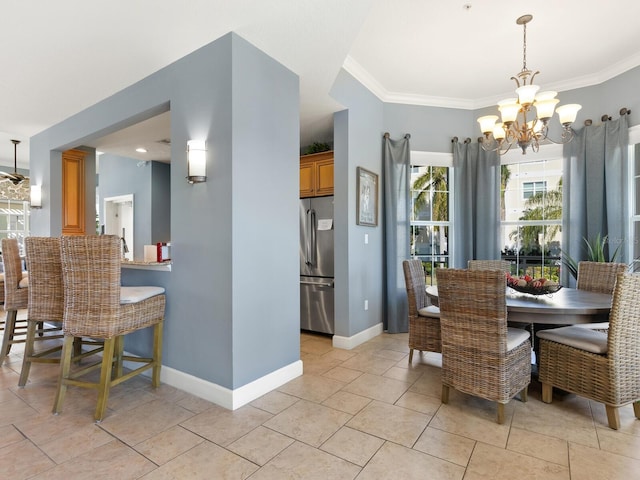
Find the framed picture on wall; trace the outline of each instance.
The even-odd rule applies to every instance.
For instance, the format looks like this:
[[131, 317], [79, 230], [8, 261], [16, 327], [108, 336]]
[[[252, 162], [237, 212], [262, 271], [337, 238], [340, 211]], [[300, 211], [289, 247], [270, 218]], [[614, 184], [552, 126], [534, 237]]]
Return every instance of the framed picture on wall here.
[[361, 167], [357, 167], [357, 191], [358, 193], [356, 210], [357, 214], [357, 224], [367, 226], [378, 226], [378, 175]]

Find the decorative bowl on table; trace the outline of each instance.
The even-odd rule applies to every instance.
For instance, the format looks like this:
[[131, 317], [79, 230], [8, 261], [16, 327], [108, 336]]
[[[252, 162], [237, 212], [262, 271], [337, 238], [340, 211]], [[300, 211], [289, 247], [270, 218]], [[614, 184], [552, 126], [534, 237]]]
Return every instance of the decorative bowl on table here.
[[520, 277], [513, 277], [507, 273], [507, 286], [521, 293], [524, 293], [532, 295], [547, 295], [552, 294], [560, 290], [563, 287], [555, 281], [542, 278], [537, 278], [535, 279], [527, 275]]

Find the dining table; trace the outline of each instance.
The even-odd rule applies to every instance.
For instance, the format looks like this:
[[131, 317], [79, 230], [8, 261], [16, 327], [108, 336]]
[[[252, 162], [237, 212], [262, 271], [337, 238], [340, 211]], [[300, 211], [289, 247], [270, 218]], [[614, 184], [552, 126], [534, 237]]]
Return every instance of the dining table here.
[[[506, 300], [508, 321], [529, 324], [539, 324], [562, 325], [595, 323], [608, 321], [611, 304], [612, 295], [573, 288], [562, 288], [553, 294], [533, 295], [519, 292], [507, 287]], [[425, 291], [433, 304], [437, 305], [438, 295], [437, 286], [428, 286]], [[461, 290], [460, 295], [464, 295], [465, 291]]]

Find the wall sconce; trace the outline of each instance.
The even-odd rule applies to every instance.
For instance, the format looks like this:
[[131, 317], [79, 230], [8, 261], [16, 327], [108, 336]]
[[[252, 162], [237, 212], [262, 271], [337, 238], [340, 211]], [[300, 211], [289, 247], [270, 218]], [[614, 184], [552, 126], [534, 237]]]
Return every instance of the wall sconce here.
[[42, 196], [41, 185], [30, 185], [30, 204], [31, 208], [42, 208]]
[[188, 174], [187, 179], [190, 184], [204, 182], [206, 181], [206, 142], [202, 140], [190, 140], [187, 142], [188, 164]]

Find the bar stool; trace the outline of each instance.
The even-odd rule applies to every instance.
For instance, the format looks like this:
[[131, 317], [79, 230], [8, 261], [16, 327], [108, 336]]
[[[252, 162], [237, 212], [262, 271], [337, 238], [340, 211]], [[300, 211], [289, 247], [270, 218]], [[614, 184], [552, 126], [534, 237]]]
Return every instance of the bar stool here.
[[[104, 418], [110, 388], [119, 384], [147, 370], [152, 369], [152, 386], [158, 387], [160, 380], [162, 337], [165, 303], [164, 288], [147, 286], [121, 287], [121, 239], [114, 235], [97, 236], [73, 236], [61, 238], [61, 260], [64, 291], [64, 303], [63, 324], [64, 338], [59, 379], [53, 410], [55, 414], [60, 413], [68, 385], [98, 389], [98, 398], [94, 418], [98, 423]], [[74, 337], [84, 337], [104, 340], [103, 360], [71, 370], [73, 343]], [[124, 334], [153, 326], [152, 358], [143, 358], [123, 355]], [[96, 382], [80, 380], [85, 374], [100, 369], [100, 379]], [[124, 373], [123, 366], [124, 360], [143, 364], [134, 370]]]
[[2, 344], [0, 348], [0, 366], [3, 362], [10, 351], [12, 345], [18, 343], [24, 343], [26, 334], [25, 327], [22, 323], [17, 321], [17, 313], [19, 309], [26, 309], [28, 304], [28, 277], [23, 276], [22, 267], [22, 261], [19, 254], [19, 249], [17, 240], [4, 238], [1, 242], [2, 254], [2, 260], [4, 268], [4, 307], [6, 314]]

